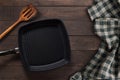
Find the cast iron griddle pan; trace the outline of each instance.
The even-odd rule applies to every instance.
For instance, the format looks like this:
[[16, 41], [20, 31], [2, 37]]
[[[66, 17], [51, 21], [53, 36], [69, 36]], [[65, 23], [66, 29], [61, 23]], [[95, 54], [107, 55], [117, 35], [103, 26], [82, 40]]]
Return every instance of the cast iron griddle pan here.
[[21, 53], [22, 61], [24, 65], [26, 68], [27, 69], [31, 71], [43, 71], [53, 69], [61, 66], [67, 64], [70, 60], [70, 46], [68, 36], [65, 28], [63, 22], [57, 19], [49, 19], [51, 20], [46, 20], [35, 22], [32, 23], [24, 26], [19, 30], [19, 38], [18, 36], [19, 48]]

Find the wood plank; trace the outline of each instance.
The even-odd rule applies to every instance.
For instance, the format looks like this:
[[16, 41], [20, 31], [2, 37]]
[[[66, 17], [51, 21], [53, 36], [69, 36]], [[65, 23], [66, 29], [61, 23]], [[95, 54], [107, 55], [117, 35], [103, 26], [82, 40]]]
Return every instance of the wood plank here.
[[99, 38], [98, 38], [95, 36], [70, 36], [71, 46], [72, 50], [97, 50], [99, 46], [100, 41]]
[[[86, 21], [77, 20], [79, 21], [70, 21], [66, 20], [68, 21], [64, 20], [63, 21], [67, 30], [68, 34], [69, 35], [73, 36], [74, 35], [95, 35], [93, 30], [93, 26], [92, 22], [88, 21], [84, 22]], [[0, 21], [0, 27], [1, 25], [0, 29], [0, 33], [1, 33], [6, 29], [12, 24], [15, 22], [13, 21]], [[18, 31], [20, 27], [26, 24], [31, 23], [29, 22], [25, 23], [23, 23], [17, 26], [16, 26], [15, 30], [14, 30], [8, 35], [12, 35], [17, 36], [18, 35]]]
[[[37, 7], [39, 13], [38, 14], [35, 19], [35, 20], [46, 19], [57, 18], [63, 20], [77, 20], [86, 21], [90, 21], [87, 11], [87, 7]], [[19, 14], [22, 8], [23, 7], [0, 7], [0, 13], [1, 11], [0, 16], [0, 20], [7, 20], [11, 21], [9, 20], [15, 20], [13, 21], [17, 20]]]
[[[52, 80], [67, 80], [71, 74], [82, 69], [90, 60], [95, 53], [97, 51], [86, 50], [84, 51], [72, 51], [71, 56], [71, 63], [68, 64], [62, 67], [52, 70], [44, 72], [40, 72], [32, 73], [26, 72], [21, 64], [20, 58], [19, 55], [13, 56], [15, 55], [1, 56], [0, 57], [0, 76], [1, 74], [0, 79], [3, 80], [10, 78], [8, 79], [10, 80], [15, 80], [13, 79], [17, 80], [15, 79], [20, 80], [18, 79], [23, 80], [32, 80], [36, 79], [49, 80], [47, 79]], [[13, 72], [12, 73], [12, 74], [9, 73]], [[7, 78], [6, 76], [7, 74]]]
[[[74, 50], [94, 50], [98, 49], [100, 41], [99, 38], [98, 38], [95, 36], [69, 36], [70, 38], [71, 49]], [[5, 38], [0, 42], [1, 49], [0, 50], [2, 50], [14, 48], [17, 46], [18, 46], [17, 39], [18, 41], [17, 37], [18, 38], [17, 36], [9, 36]]]
[[68, 67], [68, 66], [60, 68], [55, 70], [44, 72], [38, 72], [34, 73], [36, 72], [33, 72], [29, 73], [31, 72], [26, 72], [23, 68], [22, 66], [5, 66], [5, 67], [1, 69], [0, 76], [1, 74], [0, 79], [1, 80], [36, 80], [40, 79], [45, 80], [67, 80], [72, 73], [74, 73], [74, 72], [79, 70], [81, 66], [79, 65], [80, 66]]
[[[71, 48], [72, 49], [71, 56], [71, 63], [68, 64], [60, 68], [44, 72], [26, 72], [23, 67], [21, 62], [20, 55], [14, 55], [0, 56], [0, 80], [39, 80], [37, 79], [44, 80], [69, 80], [70, 75], [71, 75], [77, 71], [78, 71], [82, 70], [85, 66], [95, 54], [100, 42], [100, 39], [94, 35], [93, 30], [93, 25], [90, 19], [89, 18], [87, 11], [88, 6], [92, 5], [93, 0], [0, 0], [0, 33], [1, 33], [16, 20], [17, 20], [19, 13], [23, 7], [30, 3], [32, 3], [38, 8], [39, 14], [32, 20], [31, 21], [55, 18], [61, 19], [64, 22], [69, 35]], [[28, 23], [23, 23], [21, 24], [5, 38], [1, 41], [0, 42], [0, 51], [2, 50], [6, 50], [18, 46], [17, 37], [17, 35], [18, 29], [23, 25]]]
[[[70, 66], [77, 65], [83, 65], [87, 64], [92, 57], [96, 52], [96, 50], [84, 50], [76, 51], [72, 50], [71, 53], [71, 63], [69, 64]], [[21, 62], [20, 55], [19, 54], [13, 55], [15, 54], [10, 54], [12, 55], [0, 56], [0, 66], [6, 66], [4, 65], [9, 66], [11, 65], [12, 66], [18, 66], [22, 65]]]
[[19, 37], [15, 36], [6, 36], [5, 38], [0, 41], [0, 50], [4, 50], [16, 48], [14, 47], [18, 46], [18, 39], [17, 38]]
[[78, 36], [80, 35], [85, 36], [83, 35], [87, 36], [91, 36], [90, 35], [92, 36], [95, 35], [93, 28], [94, 28], [92, 22], [90, 21], [77, 20], [75, 21], [64, 21], [65, 26], [68, 32], [68, 35], [72, 36], [76, 36], [77, 35]]
[[1, 0], [0, 3], [1, 6], [24, 6], [30, 3], [31, 3], [37, 6], [90, 6], [92, 4], [93, 0], [9, 0], [11, 1], [7, 0]]

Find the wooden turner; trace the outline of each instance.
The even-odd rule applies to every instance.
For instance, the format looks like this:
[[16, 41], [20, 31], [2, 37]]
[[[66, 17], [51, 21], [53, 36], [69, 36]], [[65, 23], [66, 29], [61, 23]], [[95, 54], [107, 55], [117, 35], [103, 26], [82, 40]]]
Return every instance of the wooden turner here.
[[0, 40], [4, 38], [2, 37], [4, 37], [11, 31], [16, 27], [16, 25], [23, 21], [27, 21], [31, 19], [32, 17], [36, 15], [37, 11], [35, 7], [34, 6], [30, 4], [31, 5], [26, 6], [28, 7], [22, 8], [24, 9], [20, 12], [20, 16], [18, 20], [12, 25], [1, 34], [0, 35]]

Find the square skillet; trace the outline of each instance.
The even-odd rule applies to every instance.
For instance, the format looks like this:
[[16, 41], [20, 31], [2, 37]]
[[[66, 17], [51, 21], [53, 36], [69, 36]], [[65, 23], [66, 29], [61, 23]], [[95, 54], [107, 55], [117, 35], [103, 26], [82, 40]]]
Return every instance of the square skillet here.
[[66, 64], [70, 61], [70, 48], [69, 39], [64, 25], [61, 20], [55, 19], [49, 19], [51, 20], [46, 20], [34, 22], [24, 26], [19, 30], [19, 36], [18, 40], [19, 44], [20, 52], [23, 64], [24, 64], [25, 68], [29, 70], [30, 71], [44, 71], [52, 69], [57, 68]]

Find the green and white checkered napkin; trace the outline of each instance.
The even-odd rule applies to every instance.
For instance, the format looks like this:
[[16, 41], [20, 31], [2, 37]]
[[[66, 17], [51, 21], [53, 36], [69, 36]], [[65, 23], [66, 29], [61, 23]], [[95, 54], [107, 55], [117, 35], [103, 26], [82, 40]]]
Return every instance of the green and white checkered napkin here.
[[94, 28], [95, 34], [97, 34], [101, 39], [101, 43], [99, 48], [97, 52], [90, 62], [88, 64], [84, 69], [83, 71], [75, 73], [74, 75], [70, 77], [70, 80], [120, 80], [120, 18], [120, 7], [118, 1], [119, 0], [95, 0], [95, 2], [93, 6], [88, 9], [88, 12], [92, 21], [94, 22]]

